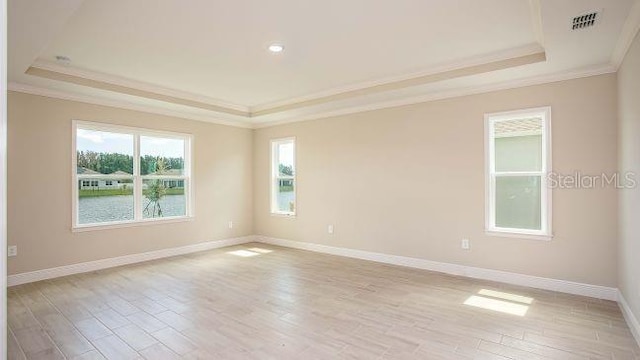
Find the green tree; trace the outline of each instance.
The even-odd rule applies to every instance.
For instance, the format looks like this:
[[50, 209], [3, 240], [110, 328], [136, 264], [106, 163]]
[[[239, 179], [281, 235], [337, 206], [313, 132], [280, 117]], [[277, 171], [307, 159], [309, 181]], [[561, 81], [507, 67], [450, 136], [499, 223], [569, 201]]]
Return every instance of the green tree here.
[[289, 176], [293, 176], [293, 167], [290, 165], [279, 164], [279, 170], [281, 174]]
[[[167, 190], [162, 179], [155, 179], [147, 182], [147, 188], [144, 194], [148, 202], [143, 210], [143, 214], [152, 217], [162, 217], [163, 214], [160, 201], [166, 194]], [[157, 173], [161, 173], [167, 170], [165, 159], [158, 157], [154, 162]]]
[[117, 171], [122, 171], [129, 174], [133, 173], [133, 156], [117, 153], [99, 153], [92, 151], [77, 151], [77, 166], [99, 172], [103, 174], [110, 174]]
[[184, 169], [184, 162], [182, 158], [155, 157], [151, 155], [145, 155], [140, 158], [140, 167], [141, 175], [146, 175], [156, 173], [160, 173], [158, 166], [158, 162], [160, 159], [164, 161], [165, 167], [164, 171], [172, 169]]
[[[121, 171], [129, 174], [133, 174], [133, 157], [129, 155], [117, 153], [100, 153], [93, 151], [77, 151], [77, 166], [98, 172], [102, 174], [111, 174], [117, 171]], [[184, 169], [184, 162], [183, 158], [155, 157], [151, 155], [140, 156], [140, 171], [141, 175], [147, 175], [160, 172], [158, 162], [162, 159], [164, 171], [172, 169]]]

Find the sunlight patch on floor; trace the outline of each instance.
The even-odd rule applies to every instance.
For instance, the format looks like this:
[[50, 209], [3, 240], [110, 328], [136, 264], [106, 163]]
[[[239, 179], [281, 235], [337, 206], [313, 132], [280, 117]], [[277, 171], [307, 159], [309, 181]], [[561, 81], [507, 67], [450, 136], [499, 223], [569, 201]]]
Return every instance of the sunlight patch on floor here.
[[250, 251], [259, 253], [264, 254], [273, 252], [273, 250], [266, 249], [262, 248], [255, 247], [253, 248], [247, 249]]
[[519, 295], [491, 290], [483, 289], [478, 292], [478, 295], [473, 295], [467, 299], [463, 304], [487, 310], [489, 310], [513, 315], [520, 316], [525, 316], [529, 309], [529, 305], [533, 303], [534, 298]]
[[229, 254], [242, 257], [251, 257], [255, 256], [260, 255], [260, 253], [252, 251], [246, 250], [237, 250], [233, 251], [227, 252]]
[[483, 289], [478, 292], [479, 296], [480, 295], [496, 298], [526, 304], [532, 304], [534, 299], [530, 297], [523, 296], [515, 294], [500, 292], [491, 290]]
[[465, 301], [464, 305], [467, 305], [489, 310], [505, 313], [513, 315], [522, 316], [526, 315], [528, 310], [528, 306], [495, 299], [478, 296], [473, 295]]

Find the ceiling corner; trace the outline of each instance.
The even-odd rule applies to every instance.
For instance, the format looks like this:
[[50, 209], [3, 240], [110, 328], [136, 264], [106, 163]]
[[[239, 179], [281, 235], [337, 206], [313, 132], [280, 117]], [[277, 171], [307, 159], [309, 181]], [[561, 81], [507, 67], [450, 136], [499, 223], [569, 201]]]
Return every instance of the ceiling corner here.
[[622, 63], [626, 54], [634, 40], [640, 30], [640, 0], [635, 0], [624, 24], [611, 57], [611, 63], [617, 70]]
[[67, 23], [81, 6], [84, 0], [58, 0], [54, 1], [42, 0], [25, 1], [21, 0], [7, 1], [8, 20], [7, 41], [11, 51], [8, 66], [9, 75], [23, 74], [46, 47]]

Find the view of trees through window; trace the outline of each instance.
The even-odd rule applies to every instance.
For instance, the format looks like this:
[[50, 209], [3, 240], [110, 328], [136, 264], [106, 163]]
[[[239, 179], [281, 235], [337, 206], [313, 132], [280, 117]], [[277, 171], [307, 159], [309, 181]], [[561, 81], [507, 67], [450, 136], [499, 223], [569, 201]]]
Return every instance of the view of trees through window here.
[[[138, 220], [138, 217], [147, 218], [178, 216], [186, 216], [186, 200], [185, 187], [188, 180], [184, 174], [185, 164], [185, 139], [156, 137], [78, 128], [76, 135], [76, 157], [78, 196], [77, 219], [78, 224], [88, 224]], [[135, 142], [139, 143], [140, 157], [135, 160], [133, 152]], [[136, 198], [140, 203], [141, 214], [135, 215]], [[136, 184], [141, 184], [140, 189], [136, 188]]]
[[[112, 174], [119, 171], [133, 175], [133, 156], [117, 153], [100, 153], [93, 151], [77, 151], [77, 167], [88, 169], [103, 174]], [[146, 155], [140, 158], [141, 175], [151, 174], [157, 171], [158, 165], [158, 161], [163, 161], [166, 165], [167, 169], [184, 169], [184, 162], [183, 158], [170, 158], [164, 157], [162, 158], [150, 155]]]

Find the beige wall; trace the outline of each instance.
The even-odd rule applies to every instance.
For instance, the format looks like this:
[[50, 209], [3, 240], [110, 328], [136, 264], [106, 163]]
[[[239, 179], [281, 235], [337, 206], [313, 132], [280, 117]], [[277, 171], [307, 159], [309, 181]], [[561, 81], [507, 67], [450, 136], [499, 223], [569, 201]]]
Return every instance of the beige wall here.
[[[637, 35], [618, 73], [619, 119], [619, 164], [621, 173], [629, 171], [636, 173], [636, 179], [640, 180], [640, 35]], [[619, 287], [630, 306], [636, 317], [640, 319], [640, 188], [620, 190], [620, 224], [619, 235], [620, 239], [619, 250]]]
[[[617, 197], [615, 189], [555, 190], [553, 196], [553, 222], [555, 237], [550, 242], [487, 236], [484, 232], [484, 113], [551, 105], [552, 109], [553, 165], [555, 171], [566, 174], [579, 170], [585, 174], [614, 173], [617, 167], [616, 76], [612, 74], [400, 107], [314, 121], [302, 122], [256, 130], [254, 137], [254, 229], [256, 234], [299, 241], [385, 253], [615, 287], [617, 283]], [[297, 140], [298, 215], [296, 219], [271, 216], [269, 212], [269, 139], [295, 135]], [[472, 251], [460, 250], [461, 238], [471, 238]], [[326, 228], [330, 224], [335, 225], [335, 234], [329, 235]]]
[[[615, 189], [554, 190], [554, 239], [550, 242], [486, 236], [484, 232], [484, 113], [552, 105], [553, 154], [554, 170], [566, 174], [578, 170], [585, 174], [614, 173], [617, 164], [616, 75], [604, 75], [581, 79], [503, 91], [261, 129], [254, 131], [138, 112], [15, 93], [9, 93], [9, 243], [19, 245], [19, 257], [9, 259], [10, 274], [212, 240], [254, 234], [433, 260], [617, 287], [617, 198]], [[105, 122], [195, 134], [195, 152], [196, 220], [189, 222], [76, 233], [71, 233], [71, 119]], [[270, 138], [297, 136], [298, 216], [292, 219], [269, 215]], [[472, 251], [460, 250], [460, 239], [471, 238]], [[335, 225], [335, 235], [326, 234], [328, 224]], [[228, 230], [227, 221], [234, 220], [234, 229]]]
[[[8, 101], [8, 244], [18, 246], [18, 256], [8, 260], [9, 274], [13, 274], [93, 260], [252, 234], [252, 130], [218, 125], [138, 112], [23, 94], [11, 92]], [[71, 233], [71, 163], [72, 119], [103, 122], [170, 131], [190, 133], [194, 135], [194, 150], [195, 220], [188, 222], [149, 225], [127, 228]], [[228, 229], [228, 220], [234, 221], [234, 229]]]

